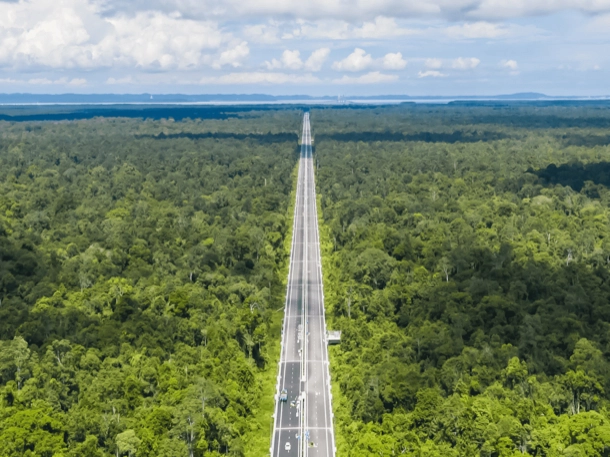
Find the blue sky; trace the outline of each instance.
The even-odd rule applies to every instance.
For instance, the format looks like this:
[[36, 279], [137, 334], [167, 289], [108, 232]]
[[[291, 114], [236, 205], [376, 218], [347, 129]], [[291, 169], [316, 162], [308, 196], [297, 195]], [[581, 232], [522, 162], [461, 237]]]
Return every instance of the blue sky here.
[[532, 91], [556, 95], [610, 95], [610, 0], [203, 0], [0, 0], [0, 92], [66, 93], [249, 93], [335, 95], [407, 94], [412, 95], [485, 95]]

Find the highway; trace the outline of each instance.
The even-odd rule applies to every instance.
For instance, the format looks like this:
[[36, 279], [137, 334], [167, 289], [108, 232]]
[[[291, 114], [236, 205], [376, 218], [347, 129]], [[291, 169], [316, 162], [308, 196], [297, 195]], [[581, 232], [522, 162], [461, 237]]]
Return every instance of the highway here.
[[[335, 453], [330, 387], [330, 379], [327, 347], [318, 223], [309, 113], [304, 113], [294, 217], [291, 252], [282, 335], [282, 345], [277, 382], [274, 422], [270, 452], [272, 457], [334, 457]], [[286, 402], [280, 401], [280, 394], [285, 388], [288, 398]]]

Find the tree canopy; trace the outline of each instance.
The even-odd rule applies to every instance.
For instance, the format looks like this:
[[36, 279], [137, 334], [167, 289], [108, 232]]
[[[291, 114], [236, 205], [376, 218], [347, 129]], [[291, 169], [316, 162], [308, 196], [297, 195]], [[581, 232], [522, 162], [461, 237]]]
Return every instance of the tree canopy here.
[[547, 456], [610, 456], [610, 192], [604, 170], [610, 162], [608, 141], [587, 141], [606, 137], [610, 113], [606, 108], [582, 106], [532, 106], [516, 104], [505, 106], [418, 106], [342, 110], [314, 109], [311, 116], [315, 134], [318, 191], [323, 222], [325, 291], [330, 327], [342, 329], [341, 345], [330, 350], [339, 453], [344, 456]]
[[290, 197], [297, 154], [298, 112], [260, 112], [250, 112], [243, 118], [179, 122], [112, 118], [54, 123], [44, 122], [2, 123], [0, 133], [0, 455], [8, 457], [203, 456], [246, 454], [248, 435], [269, 433], [268, 427], [257, 430], [262, 398], [273, 393], [263, 389], [265, 375], [275, 376], [274, 347], [279, 343], [278, 312], [283, 303], [287, 253], [284, 241], [291, 225]]

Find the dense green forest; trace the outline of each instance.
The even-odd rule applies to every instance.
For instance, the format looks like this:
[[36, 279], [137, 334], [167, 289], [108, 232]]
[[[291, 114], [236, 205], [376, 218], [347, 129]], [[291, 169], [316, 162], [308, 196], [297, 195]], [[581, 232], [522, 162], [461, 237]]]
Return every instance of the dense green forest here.
[[341, 345], [330, 349], [338, 455], [346, 457], [387, 456], [462, 456], [466, 457], [551, 456], [589, 457], [610, 455], [610, 183], [610, 111], [607, 105], [535, 104], [476, 105], [454, 104], [447, 106], [411, 106], [344, 110], [316, 108], [311, 115], [315, 138], [318, 192], [320, 201], [328, 326], [343, 330]]
[[[610, 111], [605, 103], [457, 103], [448, 105], [312, 108], [328, 327], [342, 330], [342, 343], [330, 349], [338, 456], [610, 457]], [[0, 113], [7, 121], [0, 121], [0, 457], [145, 457], [262, 456], [267, 455], [286, 273], [301, 111], [290, 108], [158, 109], [141, 113], [132, 108], [71, 111], [64, 107], [48, 113], [29, 108]]]
[[285, 240], [291, 224], [290, 198], [298, 156], [297, 135], [300, 129], [300, 110], [235, 112], [230, 116], [184, 121], [99, 118], [70, 122], [0, 122], [0, 457], [204, 456], [225, 455], [257, 455], [251, 437], [261, 436], [268, 447], [271, 410], [260, 422], [263, 399], [273, 394], [263, 390], [265, 377], [276, 377], [275, 356], [283, 301], [287, 254]]

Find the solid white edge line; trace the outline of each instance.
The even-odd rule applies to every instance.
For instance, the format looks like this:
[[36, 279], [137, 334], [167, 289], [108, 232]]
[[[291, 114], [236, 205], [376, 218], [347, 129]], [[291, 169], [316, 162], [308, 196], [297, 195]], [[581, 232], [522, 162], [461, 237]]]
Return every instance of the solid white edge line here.
[[[293, 226], [289, 264], [289, 270], [286, 293], [284, 316], [281, 332], [281, 347], [280, 360], [278, 366], [278, 376], [281, 377], [282, 355], [287, 349], [284, 343], [288, 332], [287, 319], [290, 313], [289, 303], [293, 288], [291, 280], [293, 271], [292, 264], [294, 252], [294, 248], [296, 243], [296, 234], [298, 227], [297, 213], [299, 200], [299, 191], [301, 183], [301, 175], [302, 170], [300, 157], [297, 178], [297, 186], [295, 198], [295, 206], [293, 216]], [[280, 426], [283, 414], [283, 409], [279, 400], [280, 388], [280, 384], [279, 382], [276, 383], [275, 412], [273, 416], [273, 429], [271, 441], [270, 452], [272, 455], [275, 447], [275, 436], [277, 431], [276, 427], [278, 418], [277, 414], [279, 411], [280, 419]], [[278, 457], [281, 446], [281, 427], [280, 427], [278, 439], [280, 443], [277, 452]], [[285, 385], [285, 375], [282, 379], [282, 390]], [[287, 364], [284, 361], [284, 370]]]
[[[323, 343], [323, 353], [327, 362], [326, 367], [326, 381], [328, 388], [328, 411], [325, 404], [325, 421], [326, 419], [326, 413], [330, 414], [329, 420], [331, 425], [326, 429], [330, 429], [331, 439], [331, 451], [330, 455], [334, 457], [335, 453], [334, 420], [333, 421], [334, 415], [332, 411], [332, 399], [331, 386], [330, 367], [328, 351], [328, 345], [325, 348]], [[325, 307], [324, 288], [322, 269], [321, 248], [320, 242], [316, 193], [314, 184], [313, 193], [314, 191], [314, 204], [316, 217], [315, 221], [317, 241], [318, 247], [317, 251], [318, 263], [318, 273], [321, 286], [319, 290], [322, 299], [321, 304], [321, 308], [324, 325], [323, 334], [325, 338], [326, 332]], [[315, 170], [312, 165], [311, 173], [315, 184]], [[328, 454], [328, 443], [327, 441], [327, 456]]]

